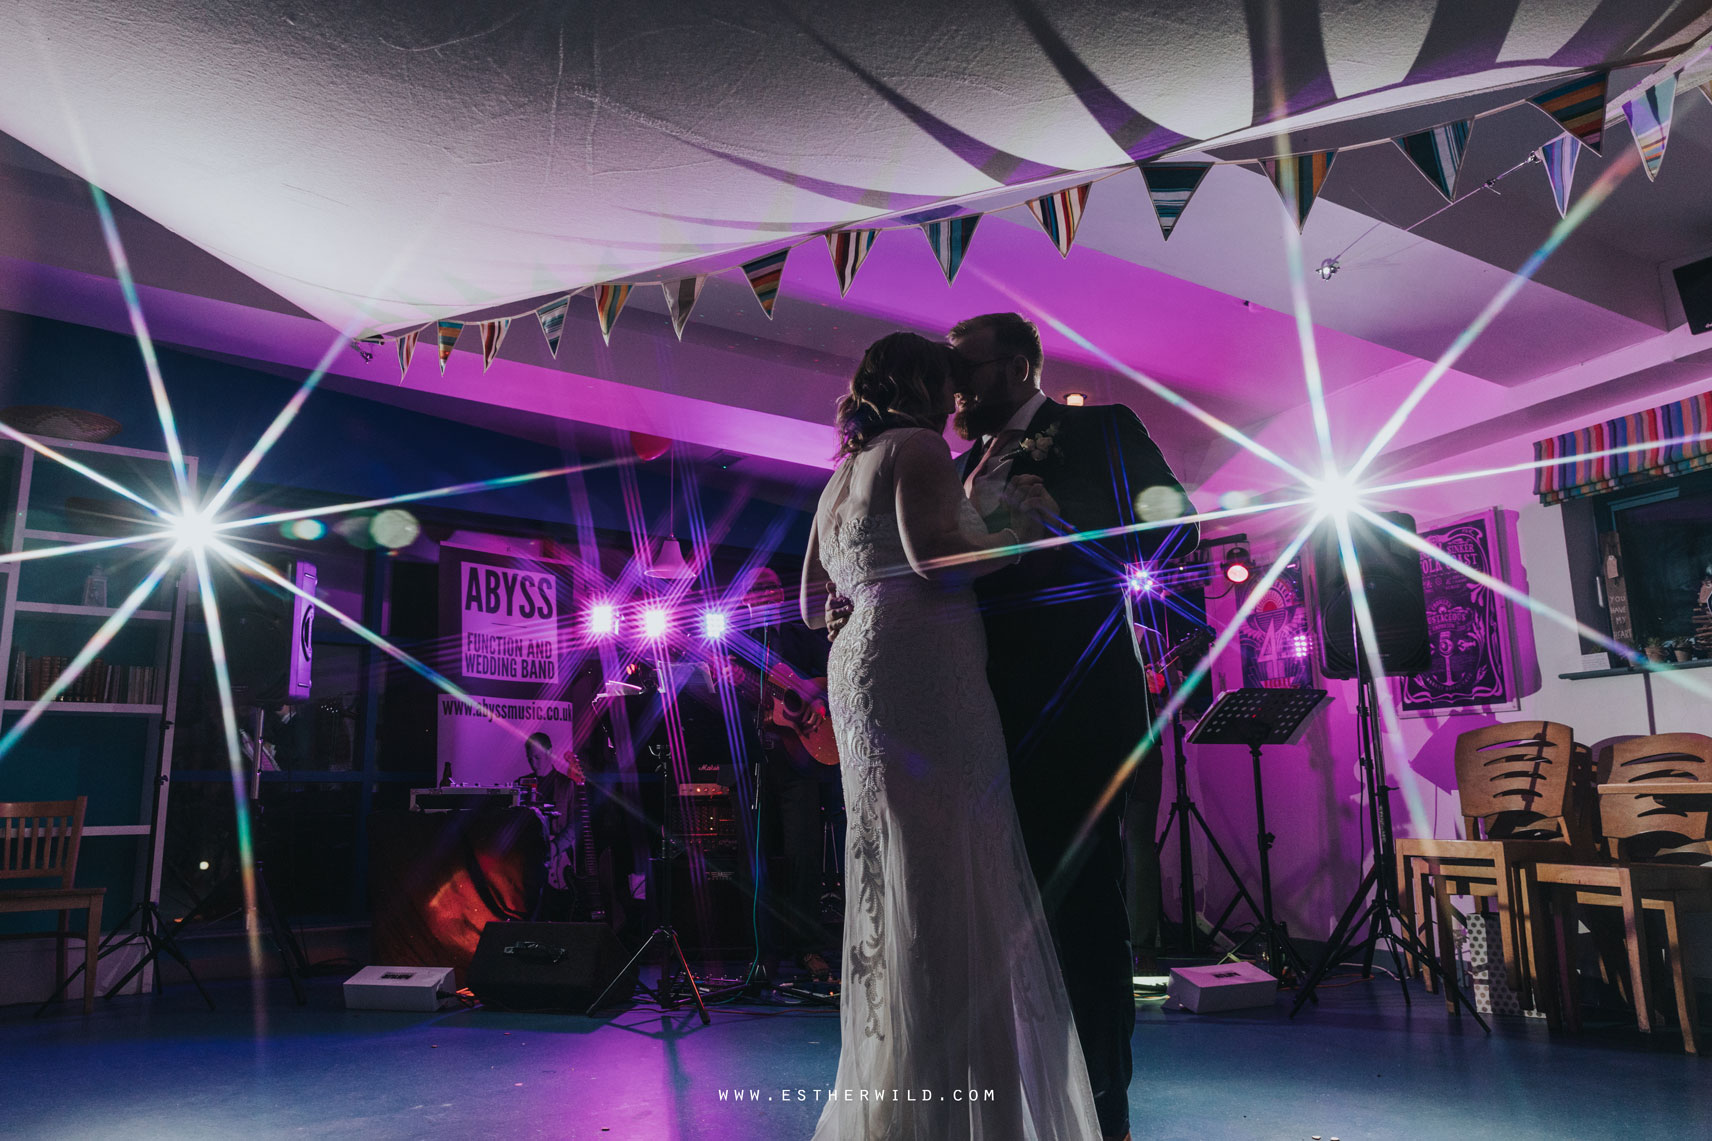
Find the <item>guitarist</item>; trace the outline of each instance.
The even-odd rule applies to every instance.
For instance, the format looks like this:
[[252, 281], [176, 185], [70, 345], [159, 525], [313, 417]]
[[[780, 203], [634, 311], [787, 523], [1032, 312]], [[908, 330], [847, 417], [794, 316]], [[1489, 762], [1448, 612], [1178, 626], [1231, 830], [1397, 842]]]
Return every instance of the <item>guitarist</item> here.
[[824, 726], [828, 642], [799, 621], [795, 597], [786, 597], [777, 572], [763, 566], [756, 574], [745, 597], [750, 637], [761, 659], [762, 673], [752, 722], [758, 741], [758, 822], [763, 870], [759, 890], [763, 960], [768, 963], [792, 962], [819, 982], [831, 978], [831, 968], [826, 954], [831, 942], [821, 921], [823, 812], [836, 813], [843, 795], [837, 766], [817, 763], [798, 744], [791, 727], [768, 723], [767, 716], [778, 703], [778, 663], [804, 682], [790, 704], [802, 703], [802, 729], [811, 733]]

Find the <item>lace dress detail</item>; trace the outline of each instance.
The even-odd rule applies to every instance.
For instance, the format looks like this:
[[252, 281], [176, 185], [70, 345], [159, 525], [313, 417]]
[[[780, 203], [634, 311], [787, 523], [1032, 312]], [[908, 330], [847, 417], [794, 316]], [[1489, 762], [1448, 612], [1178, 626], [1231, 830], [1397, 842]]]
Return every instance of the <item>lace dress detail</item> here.
[[[927, 580], [910, 569], [895, 513], [850, 503], [851, 467], [890, 463], [889, 433], [834, 474], [818, 522], [821, 563], [855, 609], [830, 651], [829, 706], [840, 751], [848, 823], [840, 1063], [814, 1141], [1082, 1140], [1099, 1136], [1089, 1082], [1053, 948], [1016, 822], [1002, 731], [986, 678], [986, 640], [968, 581]], [[965, 525], [980, 527], [970, 508]], [[871, 500], [891, 507], [890, 494]]]

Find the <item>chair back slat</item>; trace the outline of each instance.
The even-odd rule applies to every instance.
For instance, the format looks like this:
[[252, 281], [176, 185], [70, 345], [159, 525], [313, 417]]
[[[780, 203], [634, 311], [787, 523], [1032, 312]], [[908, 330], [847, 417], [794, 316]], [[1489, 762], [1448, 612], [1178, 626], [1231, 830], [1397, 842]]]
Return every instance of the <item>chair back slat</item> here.
[[39, 879], [58, 877], [62, 888], [73, 887], [87, 799], [79, 796], [72, 801], [0, 802], [0, 879]]
[[1708, 782], [1707, 798], [1655, 797], [1614, 793], [1600, 796], [1601, 833], [1624, 859], [1647, 859], [1686, 845], [1700, 844], [1712, 838], [1712, 743], [1712, 737], [1693, 733], [1672, 733], [1631, 738], [1612, 745], [1607, 783], [1622, 784], [1664, 779]]
[[1463, 733], [1457, 740], [1455, 760], [1459, 802], [1470, 839], [1483, 832], [1487, 839], [1557, 837], [1568, 838], [1565, 820], [1569, 813], [1577, 756], [1573, 732], [1568, 726], [1550, 722], [1526, 722], [1489, 726]]

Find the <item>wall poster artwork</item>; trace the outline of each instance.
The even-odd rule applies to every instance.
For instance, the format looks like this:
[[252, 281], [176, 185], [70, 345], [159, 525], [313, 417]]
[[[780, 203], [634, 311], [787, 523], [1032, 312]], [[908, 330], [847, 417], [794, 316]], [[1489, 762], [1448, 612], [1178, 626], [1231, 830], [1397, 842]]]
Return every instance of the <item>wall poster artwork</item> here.
[[1303, 575], [1301, 561], [1291, 562], [1271, 586], [1244, 624], [1239, 634], [1243, 688], [1312, 688], [1314, 679], [1312, 667], [1314, 640], [1310, 631], [1308, 609], [1303, 594]]
[[[1400, 711], [1415, 714], [1479, 708], [1489, 710], [1513, 704], [1517, 698], [1511, 632], [1511, 610], [1507, 600], [1429, 556], [1421, 555], [1427, 625], [1431, 642], [1431, 664], [1424, 673], [1395, 681]], [[1487, 511], [1476, 517], [1420, 531], [1420, 537], [1461, 562], [1500, 581], [1507, 581], [1496, 511]]]

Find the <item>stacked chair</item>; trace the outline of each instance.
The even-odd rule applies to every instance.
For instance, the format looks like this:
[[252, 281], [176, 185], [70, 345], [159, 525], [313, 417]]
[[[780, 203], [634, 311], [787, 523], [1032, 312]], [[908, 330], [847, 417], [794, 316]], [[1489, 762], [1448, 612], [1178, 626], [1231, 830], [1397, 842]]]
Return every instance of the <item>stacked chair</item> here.
[[[1654, 1022], [1652, 972], [1662, 951], [1670, 969], [1686, 1051], [1698, 1054], [1693, 976], [1680, 939], [1680, 913], [1689, 908], [1712, 909], [1712, 737], [1682, 733], [1630, 738], [1603, 750], [1597, 764], [1568, 727], [1548, 721], [1487, 726], [1461, 735], [1455, 752], [1458, 793], [1467, 839], [1398, 839], [1396, 848], [1401, 899], [1413, 927], [1429, 946], [1436, 925], [1442, 962], [1454, 962], [1451, 896], [1472, 896], [1479, 911], [1496, 906], [1505, 977], [1524, 1005], [1540, 1007], [1552, 1028], [1579, 1028], [1575, 964], [1579, 908], [1614, 908], [1621, 914], [1627, 968], [1612, 973], [1626, 979], [1640, 1029], [1651, 1033]], [[1649, 911], [1661, 914], [1666, 942], [1657, 948], [1644, 918]]]

